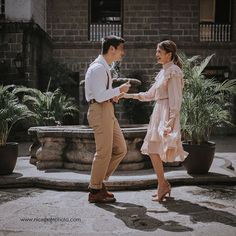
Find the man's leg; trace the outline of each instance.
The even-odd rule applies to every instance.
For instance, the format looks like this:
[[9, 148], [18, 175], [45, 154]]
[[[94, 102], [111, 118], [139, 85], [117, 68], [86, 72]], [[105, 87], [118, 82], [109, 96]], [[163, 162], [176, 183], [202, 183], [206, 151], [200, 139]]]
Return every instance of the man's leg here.
[[125, 156], [127, 152], [127, 146], [122, 132], [118, 122], [116, 118], [115, 121], [113, 131], [113, 141], [112, 156], [107, 170], [105, 180], [107, 180], [112, 174], [115, 170], [119, 164]]
[[111, 116], [113, 109], [112, 104], [104, 103], [102, 104], [95, 104], [89, 118], [89, 122], [94, 131], [94, 134], [96, 146], [96, 152], [93, 160], [91, 172], [91, 177], [90, 181], [89, 188], [94, 189], [102, 189], [102, 184], [107, 172], [107, 171], [111, 158], [112, 151], [113, 135], [114, 118]]

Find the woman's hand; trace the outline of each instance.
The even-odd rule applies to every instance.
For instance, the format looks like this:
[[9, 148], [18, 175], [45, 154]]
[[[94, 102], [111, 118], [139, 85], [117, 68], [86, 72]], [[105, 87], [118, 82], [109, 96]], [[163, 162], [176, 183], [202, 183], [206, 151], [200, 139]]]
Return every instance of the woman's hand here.
[[164, 136], [169, 135], [172, 131], [172, 129], [168, 122], [166, 120], [163, 132]]
[[124, 93], [123, 96], [123, 98], [130, 99], [135, 99], [134, 94], [130, 94]]
[[164, 134], [163, 132], [164, 136], [165, 136], [170, 134], [172, 130], [171, 131], [171, 127], [165, 127], [164, 130]]

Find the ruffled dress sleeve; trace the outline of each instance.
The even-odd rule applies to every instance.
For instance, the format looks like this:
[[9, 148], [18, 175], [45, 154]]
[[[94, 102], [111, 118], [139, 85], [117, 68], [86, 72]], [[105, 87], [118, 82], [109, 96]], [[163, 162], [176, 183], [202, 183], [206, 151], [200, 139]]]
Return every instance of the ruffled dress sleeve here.
[[175, 121], [175, 119], [179, 116], [181, 107], [182, 100], [183, 80], [183, 74], [181, 70], [173, 69], [175, 70], [170, 71], [168, 81], [168, 88], [169, 108], [169, 119], [167, 122], [166, 126], [171, 128], [172, 131]]

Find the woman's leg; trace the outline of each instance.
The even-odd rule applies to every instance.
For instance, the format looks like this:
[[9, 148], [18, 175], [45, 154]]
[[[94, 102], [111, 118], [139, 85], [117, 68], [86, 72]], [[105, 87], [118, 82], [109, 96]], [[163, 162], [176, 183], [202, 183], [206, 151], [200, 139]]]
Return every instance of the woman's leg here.
[[158, 185], [163, 185], [165, 183], [164, 170], [162, 160], [161, 160], [159, 155], [157, 154], [149, 154], [154, 170], [157, 176], [157, 179]]
[[154, 169], [157, 176], [158, 187], [157, 192], [152, 196], [154, 197], [153, 200], [156, 201], [162, 201], [166, 194], [169, 193], [170, 196], [171, 187], [170, 184], [166, 180], [164, 174], [164, 170], [162, 160], [161, 160], [159, 155], [157, 154], [151, 154], [150, 156], [152, 163]]

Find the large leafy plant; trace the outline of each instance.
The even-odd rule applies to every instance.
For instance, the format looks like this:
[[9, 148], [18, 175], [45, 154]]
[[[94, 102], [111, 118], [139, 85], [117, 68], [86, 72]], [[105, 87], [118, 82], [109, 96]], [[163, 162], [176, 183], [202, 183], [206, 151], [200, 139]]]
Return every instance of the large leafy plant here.
[[200, 144], [209, 141], [213, 128], [223, 124], [233, 125], [231, 123], [231, 115], [230, 108], [232, 105], [232, 95], [236, 93], [236, 79], [226, 80], [222, 83], [221, 83], [212, 78], [206, 78], [204, 74], [204, 70], [214, 55], [207, 56], [205, 59], [201, 60], [199, 56], [195, 56], [188, 58], [182, 54], [181, 57], [183, 61], [183, 68], [185, 83], [181, 115], [181, 120], [182, 136], [183, 140], [195, 144]]
[[51, 125], [62, 124], [64, 117], [69, 116], [74, 116], [79, 112], [78, 107], [74, 99], [63, 94], [61, 90], [57, 89], [52, 92], [48, 91], [46, 92], [42, 92], [38, 89], [21, 87], [15, 89], [15, 93], [19, 95], [23, 94], [22, 102], [25, 104], [34, 115], [34, 120], [37, 126], [46, 126]]
[[26, 105], [20, 103], [20, 102], [17, 96], [11, 91], [11, 87], [9, 86], [2, 86], [1, 84], [0, 89], [0, 146], [6, 145], [9, 134], [14, 124], [23, 119], [30, 118], [33, 114], [29, 110]]

